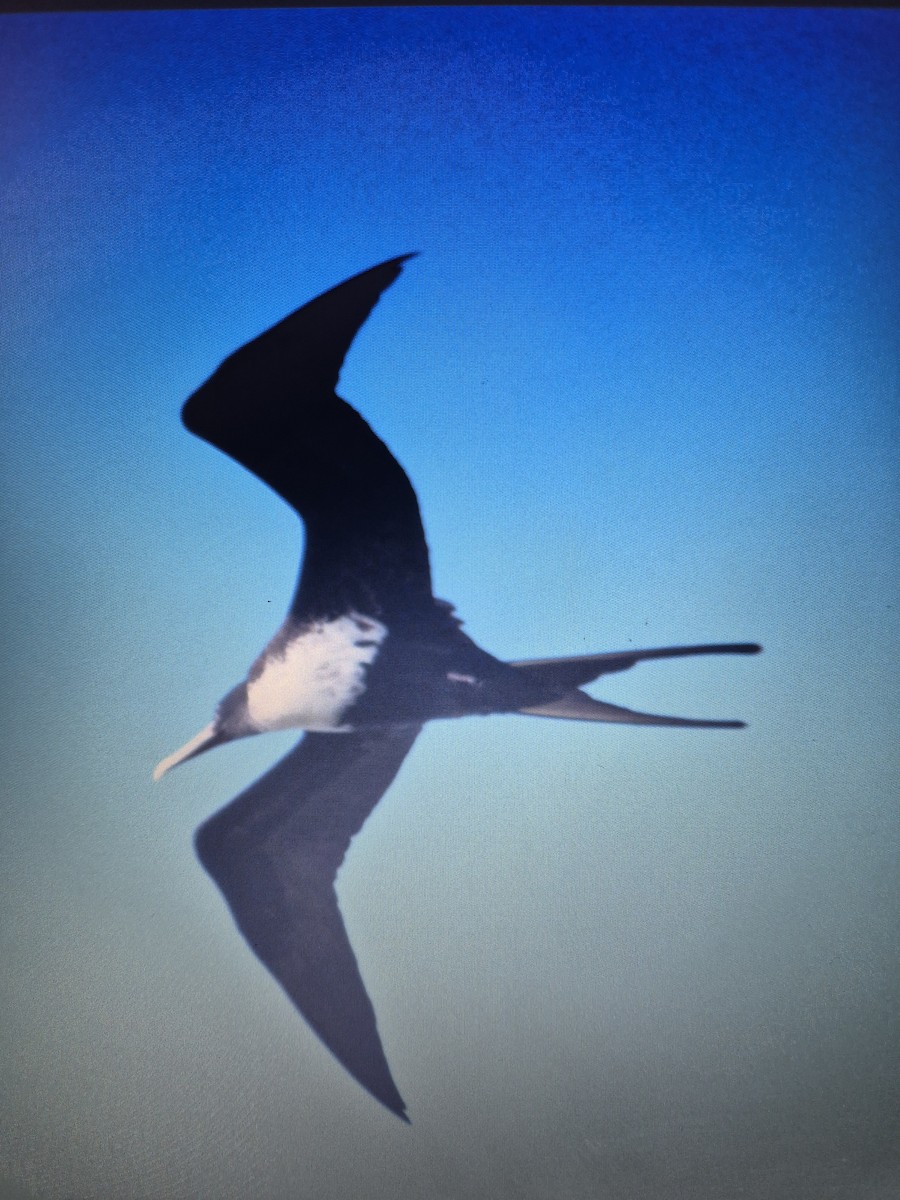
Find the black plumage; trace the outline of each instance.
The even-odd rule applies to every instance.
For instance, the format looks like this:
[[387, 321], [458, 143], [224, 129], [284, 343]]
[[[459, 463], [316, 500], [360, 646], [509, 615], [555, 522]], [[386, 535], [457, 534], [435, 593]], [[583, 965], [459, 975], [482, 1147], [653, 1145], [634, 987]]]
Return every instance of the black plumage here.
[[390, 1074], [369, 1000], [340, 916], [334, 885], [350, 841], [391, 783], [424, 722], [431, 719], [502, 712], [632, 724], [738, 727], [741, 722], [697, 720], [632, 712], [588, 696], [581, 685], [646, 659], [713, 653], [755, 653], [760, 647], [745, 643], [615, 652], [562, 659], [502, 662], [477, 646], [463, 631], [449, 604], [433, 596], [427, 547], [416, 495], [403, 469], [361, 416], [335, 393], [341, 366], [356, 333], [386, 287], [397, 278], [409, 254], [363, 272], [305, 305], [228, 357], [183, 406], [185, 427], [249, 469], [297, 511], [306, 526], [306, 548], [300, 576], [285, 622], [241, 682], [222, 700], [210, 725], [158, 765], [156, 775], [221, 743], [274, 729], [295, 727], [308, 730], [294, 750], [196, 831], [197, 856], [223, 893], [242, 935], [326, 1046], [371, 1094], [405, 1121], [405, 1105]]

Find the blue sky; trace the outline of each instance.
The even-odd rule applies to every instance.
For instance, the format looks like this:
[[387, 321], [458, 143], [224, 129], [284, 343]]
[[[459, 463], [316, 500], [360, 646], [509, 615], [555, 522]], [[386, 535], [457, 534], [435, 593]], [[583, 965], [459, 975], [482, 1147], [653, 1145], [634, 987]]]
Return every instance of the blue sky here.
[[[694, 1196], [882, 1196], [897, 1182], [883, 1121], [896, 1068], [889, 1039], [896, 994], [896, 560], [898, 17], [889, 11], [534, 8], [17, 15], [0, 17], [3, 144], [5, 721], [3, 1071], [6, 1078], [0, 1176], [11, 1197], [296, 1195], [397, 1197], [592, 1196], [667, 1196], [674, 1177]], [[413, 1130], [398, 1127], [340, 1072], [245, 951], [189, 846], [192, 829], [290, 744], [290, 735], [228, 747], [152, 786], [152, 765], [201, 727], [279, 623], [293, 586], [301, 540], [295, 517], [255, 480], [180, 428], [179, 405], [227, 353], [302, 302], [360, 269], [412, 249], [420, 252], [375, 311], [347, 362], [340, 388], [399, 456], [420, 494], [438, 593], [455, 602], [470, 634], [498, 656], [513, 658], [712, 640], [761, 640], [764, 657], [648, 665], [599, 688], [604, 699], [657, 711], [748, 719], [744, 734], [624, 729], [502, 718], [431, 725], [354, 847], [339, 881], [344, 909]]]

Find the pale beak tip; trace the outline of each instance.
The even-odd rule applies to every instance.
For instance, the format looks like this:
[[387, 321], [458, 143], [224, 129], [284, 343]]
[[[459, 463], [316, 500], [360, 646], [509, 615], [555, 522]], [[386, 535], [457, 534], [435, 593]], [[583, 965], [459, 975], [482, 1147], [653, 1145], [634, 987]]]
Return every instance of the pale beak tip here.
[[214, 723], [211, 723], [179, 749], [162, 760], [153, 771], [153, 779], [155, 783], [171, 769], [190, 758], [217, 744], [220, 739], [216, 734]]

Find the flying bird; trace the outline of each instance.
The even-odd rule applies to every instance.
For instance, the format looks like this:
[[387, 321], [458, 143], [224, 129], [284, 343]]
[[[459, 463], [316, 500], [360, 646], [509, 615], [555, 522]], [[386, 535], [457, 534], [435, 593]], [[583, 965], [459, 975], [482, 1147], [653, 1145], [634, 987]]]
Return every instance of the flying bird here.
[[433, 719], [504, 713], [642, 725], [738, 729], [740, 721], [700, 720], [635, 712], [593, 698], [581, 688], [602, 675], [624, 670], [642, 661], [691, 655], [757, 653], [758, 644], [713, 644], [615, 652], [565, 658], [502, 662], [480, 648], [464, 633], [451, 605], [433, 596], [428, 551], [416, 495], [404, 470], [363, 418], [335, 392], [344, 357], [383, 291], [399, 277], [408, 254], [360, 273], [301, 307], [226, 358], [182, 408], [184, 426], [252, 472], [295, 509], [305, 524], [305, 552], [295, 592], [283, 624], [240, 682], [222, 698], [208, 726], [156, 766], [154, 778], [216, 746], [251, 735], [294, 728], [305, 731], [299, 743], [270, 770], [199, 827], [194, 838], [198, 857], [223, 894], [241, 934], [324, 1044], [369, 1093], [405, 1122], [407, 1109], [392, 1077], [366, 990], [338, 908], [334, 882], [351, 840], [389, 787], [424, 723]]

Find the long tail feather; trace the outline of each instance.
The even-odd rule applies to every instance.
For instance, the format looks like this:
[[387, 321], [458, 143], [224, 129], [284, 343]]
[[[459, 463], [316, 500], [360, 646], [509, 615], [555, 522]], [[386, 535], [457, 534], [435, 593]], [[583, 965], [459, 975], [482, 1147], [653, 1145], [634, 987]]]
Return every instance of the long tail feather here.
[[694, 719], [643, 713], [613, 705], [596, 699], [579, 690], [575, 690], [563, 697], [539, 706], [520, 709], [523, 714], [536, 716], [589, 721], [643, 725], [703, 728], [742, 728], [746, 725], [743, 721]]
[[761, 646], [754, 643], [731, 643], [621, 651], [562, 658], [512, 661], [509, 665], [539, 675], [546, 683], [564, 687], [577, 688], [604, 675], [628, 669], [641, 661], [656, 659], [716, 654], [755, 654], [761, 651]]

